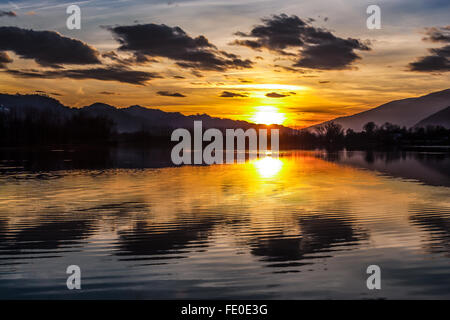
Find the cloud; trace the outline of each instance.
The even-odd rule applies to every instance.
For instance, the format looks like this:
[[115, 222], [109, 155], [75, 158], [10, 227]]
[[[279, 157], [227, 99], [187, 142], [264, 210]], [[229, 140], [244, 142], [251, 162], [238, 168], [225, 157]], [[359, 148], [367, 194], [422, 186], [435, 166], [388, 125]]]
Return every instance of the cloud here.
[[0, 27], [0, 50], [10, 50], [22, 58], [33, 59], [39, 64], [43, 66], [47, 66], [59, 68], [61, 64], [76, 64], [81, 65], [96, 64], [100, 63], [97, 50], [82, 41], [65, 37], [58, 33], [53, 31], [37, 31], [13, 27]]
[[10, 63], [14, 62], [13, 61], [6, 52], [0, 52], [0, 68], [6, 68], [6, 64]]
[[[96, 49], [81, 41], [65, 37], [56, 32], [50, 31], [38, 31], [23, 29], [16, 27], [0, 27], [0, 50], [9, 50], [23, 58], [33, 59], [42, 66], [55, 68], [52, 70], [6, 70], [6, 72], [14, 76], [26, 78], [42, 78], [55, 79], [59, 78], [82, 79], [93, 79], [107, 81], [115, 81], [132, 84], [143, 85], [148, 81], [155, 78], [161, 78], [158, 74], [150, 72], [138, 71], [130, 69], [127, 65], [139, 64], [149, 60], [147, 58], [135, 53], [132, 57], [122, 58], [113, 51], [105, 53], [101, 57], [110, 59], [116, 65], [109, 65], [86, 69], [64, 69], [62, 64], [76, 64], [80, 65], [103, 64], [99, 59], [100, 55]], [[4, 68], [6, 63], [13, 62], [6, 53], [0, 51], [0, 67]]]
[[426, 29], [426, 37], [423, 38], [424, 41], [429, 41], [435, 43], [448, 43], [444, 46], [439, 48], [433, 48], [427, 50], [431, 53], [427, 56], [424, 56], [417, 59], [416, 61], [409, 64], [409, 68], [411, 71], [424, 72], [443, 72], [450, 71], [450, 26], [447, 26], [438, 28], [435, 27]]
[[411, 71], [427, 72], [446, 71], [450, 71], [450, 45], [443, 48], [437, 49], [428, 49], [432, 54], [428, 56], [421, 57], [415, 62], [410, 63], [409, 66]]
[[426, 37], [423, 38], [424, 41], [439, 42], [449, 43], [450, 41], [450, 25], [442, 27], [438, 27], [426, 28]]
[[221, 95], [220, 96], [220, 97], [227, 98], [233, 98], [237, 97], [242, 98], [248, 97], [248, 95], [246, 94], [235, 93], [227, 91], [223, 91]]
[[[328, 114], [335, 115], [340, 115], [347, 114], [338, 107], [331, 107], [327, 108], [319, 107], [289, 107], [287, 108], [290, 112], [301, 113], [326, 114], [327, 116]], [[302, 119], [302, 121], [307, 121], [306, 119]]]
[[150, 62], [157, 62], [157, 60], [155, 59], [151, 59], [144, 55], [137, 53], [134, 54], [130, 57], [121, 57], [114, 51], [108, 51], [110, 52], [103, 53], [101, 57], [106, 58], [118, 64], [126, 66], [139, 65], [144, 64]]
[[294, 15], [290, 16], [285, 14], [282, 14], [262, 19], [263, 24], [254, 26], [252, 30], [248, 33], [240, 32], [234, 34], [244, 38], [252, 38], [243, 40], [235, 40], [232, 44], [245, 46], [257, 50], [266, 49], [283, 56], [294, 57], [296, 61], [293, 67], [301, 67], [313, 69], [330, 70], [348, 69], [354, 61], [361, 58], [355, 52], [355, 50], [366, 51], [370, 50], [369, 44], [356, 39], [350, 38], [345, 39], [336, 36], [326, 29], [318, 28], [311, 25], [312, 20], [308, 19], [305, 21]]
[[116, 93], [115, 92], [105, 91], [101, 91], [103, 92], [99, 92], [99, 94], [106, 95], [116, 95]]
[[[275, 68], [281, 69], [287, 72], [300, 73], [304, 74], [305, 73], [306, 73], [305, 69], [301, 69], [287, 66], [279, 65], [274, 65]], [[278, 70], [274, 70], [274, 71], [279, 72]]]
[[291, 55], [290, 53], [283, 51], [285, 49], [289, 47], [300, 47], [304, 44], [301, 35], [304, 28], [307, 24], [296, 16], [288, 16], [284, 14], [278, 16], [276, 14], [271, 18], [266, 18], [262, 19], [263, 24], [255, 26], [249, 33], [239, 32], [235, 34], [241, 37], [246, 37], [257, 38], [253, 40], [236, 40], [235, 44], [243, 45], [255, 49], [265, 48], [286, 55]]
[[362, 50], [369, 50], [369, 48], [362, 44], [359, 40], [353, 39], [343, 39], [337, 38], [331, 41], [326, 41], [317, 45], [309, 45], [304, 48], [302, 52], [302, 57], [294, 65], [294, 67], [301, 67], [313, 69], [330, 70], [348, 69], [353, 62], [360, 58], [354, 51], [355, 49]]
[[281, 94], [274, 92], [270, 92], [272, 93], [268, 93], [264, 96], [272, 98], [282, 98], [287, 97], [290, 95], [288, 94]]
[[109, 29], [120, 44], [119, 50], [124, 51], [129, 51], [149, 57], [163, 57], [175, 61], [177, 65], [183, 68], [189, 68], [201, 70], [208, 70], [223, 71], [234, 68], [251, 68], [253, 63], [249, 60], [243, 60], [236, 55], [219, 50], [216, 46], [211, 43], [202, 35], [195, 38], [191, 37], [178, 27], [170, 27], [166, 25], [150, 24], [140, 24], [136, 25], [111, 27]]
[[15, 17], [18, 15], [13, 11], [6, 11], [0, 10], [0, 17]]
[[179, 97], [183, 98], [186, 97], [186, 96], [180, 93], [173, 93], [166, 91], [158, 91], [157, 94], [161, 96], [174, 97]]
[[196, 70], [192, 70], [191, 73], [198, 78], [202, 78], [204, 77], [203, 74]]
[[112, 67], [103, 67], [87, 69], [57, 70], [42, 71], [36, 70], [6, 70], [6, 72], [15, 76], [26, 78], [46, 78], [51, 79], [60, 78], [83, 79], [91, 79], [107, 81], [115, 81], [132, 84], [143, 85], [148, 81], [155, 78], [161, 78], [160, 76], [154, 73], [132, 70], [127, 68], [114, 66]]
[[36, 90], [35, 92], [39, 94], [48, 95], [61, 96], [63, 95], [55, 92], [47, 92], [40, 90]]

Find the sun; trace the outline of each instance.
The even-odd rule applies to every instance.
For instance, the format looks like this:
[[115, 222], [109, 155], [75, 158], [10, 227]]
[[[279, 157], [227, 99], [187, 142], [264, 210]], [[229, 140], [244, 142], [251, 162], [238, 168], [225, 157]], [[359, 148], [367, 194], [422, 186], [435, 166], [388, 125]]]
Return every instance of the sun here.
[[285, 115], [284, 114], [279, 112], [279, 111], [276, 107], [270, 106], [258, 106], [251, 120], [257, 124], [263, 124], [267, 125], [274, 124], [279, 124], [279, 125], [283, 123], [285, 119]]

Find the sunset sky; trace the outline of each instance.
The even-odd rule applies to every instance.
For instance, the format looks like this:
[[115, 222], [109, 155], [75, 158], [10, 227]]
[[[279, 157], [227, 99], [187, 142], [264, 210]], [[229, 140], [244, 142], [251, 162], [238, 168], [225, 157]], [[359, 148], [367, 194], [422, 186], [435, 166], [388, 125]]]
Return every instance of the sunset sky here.
[[[446, 0], [403, 0], [391, 1], [329, 0], [325, 1], [309, 0], [215, 0], [87, 1], [77, 2], [55, 1], [0, 1], [0, 93], [22, 93], [45, 92], [69, 106], [80, 107], [99, 101], [121, 107], [138, 104], [142, 106], [187, 114], [206, 113], [214, 116], [258, 122], [273, 122], [295, 127], [304, 127], [340, 116], [353, 114], [392, 100], [415, 96], [449, 88], [450, 26], [450, 2]], [[377, 3], [381, 8], [381, 30], [369, 30], [366, 26], [366, 7]], [[74, 2], [80, 6], [82, 14], [81, 30], [68, 30], [66, 8]]]

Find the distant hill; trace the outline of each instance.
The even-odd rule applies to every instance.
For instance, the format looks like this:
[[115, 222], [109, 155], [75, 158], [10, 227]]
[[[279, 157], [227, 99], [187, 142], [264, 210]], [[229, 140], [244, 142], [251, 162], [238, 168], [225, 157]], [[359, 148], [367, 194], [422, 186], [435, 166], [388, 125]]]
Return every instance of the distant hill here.
[[365, 124], [372, 121], [378, 125], [382, 125], [387, 122], [409, 128], [414, 126], [424, 119], [446, 108], [450, 105], [450, 88], [442, 91], [436, 92], [420, 97], [393, 101], [380, 106], [351, 116], [341, 117], [310, 127], [313, 129], [318, 126], [331, 122], [337, 123], [343, 126], [344, 129], [350, 128], [359, 133]]
[[424, 119], [415, 125], [415, 127], [439, 126], [441, 126], [450, 129], [450, 106], [446, 108]]
[[34, 110], [49, 111], [61, 114], [62, 115], [68, 115], [72, 112], [71, 108], [65, 106], [55, 99], [47, 96], [37, 94], [29, 95], [18, 95], [0, 94], [0, 107], [2, 111], [17, 109], [24, 111], [29, 109]]
[[[143, 130], [150, 132], [159, 132], [164, 129], [171, 129], [182, 128], [191, 129], [195, 120], [201, 120], [204, 128], [233, 129], [240, 128], [244, 129], [266, 127], [266, 126], [247, 122], [221, 118], [212, 117], [206, 114], [186, 116], [178, 112], [167, 112], [157, 109], [151, 109], [136, 105], [125, 108], [118, 108], [107, 104], [97, 103], [80, 108], [72, 108], [65, 106], [55, 99], [44, 95], [35, 94], [31, 95], [17, 95], [0, 94], [0, 112], [13, 112], [20, 116], [25, 114], [30, 111], [49, 112], [53, 115], [57, 115], [62, 118], [67, 118], [80, 113], [90, 116], [96, 117], [100, 116], [110, 119], [115, 123], [117, 132], [122, 133], [131, 133]], [[272, 128], [279, 128], [281, 133], [287, 133], [295, 131], [295, 130], [279, 125], [273, 125]]]

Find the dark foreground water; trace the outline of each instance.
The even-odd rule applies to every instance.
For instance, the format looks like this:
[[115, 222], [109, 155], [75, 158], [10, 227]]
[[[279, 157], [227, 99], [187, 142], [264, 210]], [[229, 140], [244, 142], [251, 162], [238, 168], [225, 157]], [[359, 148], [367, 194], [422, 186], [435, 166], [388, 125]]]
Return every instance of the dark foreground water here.
[[[278, 159], [266, 158], [244, 164], [176, 167], [170, 166], [169, 151], [150, 151], [125, 149], [105, 150], [94, 149], [83, 152], [72, 150], [54, 150], [48, 153], [1, 151], [0, 159], [0, 298], [54, 298], [61, 299], [84, 298], [157, 299], [228, 298], [279, 299], [354, 298], [361, 299], [384, 298], [450, 298], [450, 156], [444, 153], [392, 153], [346, 152], [335, 153], [296, 151], [285, 153]], [[66, 267], [77, 264], [81, 269], [81, 290], [71, 291], [66, 288]], [[373, 263], [381, 268], [382, 290], [368, 290], [366, 268]]]

